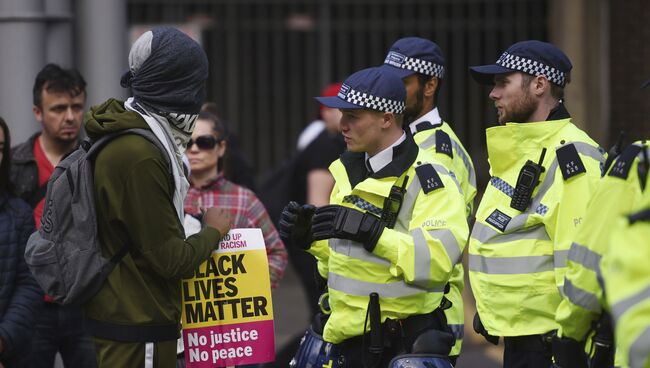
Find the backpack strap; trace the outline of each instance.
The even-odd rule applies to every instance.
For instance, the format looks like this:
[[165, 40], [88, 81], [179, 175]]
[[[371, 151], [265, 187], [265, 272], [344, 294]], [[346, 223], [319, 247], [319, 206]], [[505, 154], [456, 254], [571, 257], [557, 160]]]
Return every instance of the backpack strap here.
[[36, 208], [39, 203], [45, 198], [47, 191], [47, 182], [43, 185], [38, 187], [36, 191], [33, 194], [28, 200], [28, 204], [32, 207], [32, 209]]

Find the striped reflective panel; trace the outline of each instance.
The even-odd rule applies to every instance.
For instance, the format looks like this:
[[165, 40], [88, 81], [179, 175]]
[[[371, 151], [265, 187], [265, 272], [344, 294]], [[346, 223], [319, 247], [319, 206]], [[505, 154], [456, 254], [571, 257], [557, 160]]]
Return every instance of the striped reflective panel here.
[[402, 281], [398, 281], [390, 283], [378, 283], [363, 281], [346, 277], [329, 271], [328, 278], [328, 287], [335, 290], [351, 295], [362, 296], [367, 297], [370, 293], [374, 292], [378, 293], [381, 297], [394, 298], [406, 297], [424, 293], [442, 293], [444, 290], [444, 285], [428, 288], [421, 288], [414, 285], [410, 285]]
[[363, 261], [390, 267], [390, 261], [375, 255], [365, 250], [361, 243], [345, 239], [332, 238], [328, 240], [329, 246], [332, 251], [349, 257]]
[[597, 312], [597, 313], [601, 311], [600, 303], [597, 296], [576, 286], [572, 283], [570, 279], [565, 278], [564, 283], [563, 292], [566, 297], [574, 304], [583, 308], [590, 311]]
[[356, 195], [348, 195], [343, 198], [343, 203], [350, 203], [354, 205], [361, 210], [370, 212], [376, 215], [381, 216], [382, 212], [382, 209], [363, 199]]
[[469, 270], [489, 274], [526, 274], [549, 271], [553, 271], [553, 255], [543, 256], [528, 256], [506, 257], [487, 257], [473, 254], [469, 254]]
[[506, 228], [507, 233], [501, 233], [486, 225], [479, 222], [475, 222], [471, 235], [472, 238], [484, 244], [495, 244], [523, 240], [523, 239], [542, 240], [551, 240], [545, 228], [542, 223], [526, 228], [515, 229], [515, 230], [511, 232]]
[[601, 255], [595, 252], [583, 245], [573, 242], [568, 255], [568, 259], [573, 262], [581, 265], [584, 267], [593, 271], [598, 275], [602, 274], [600, 268]]
[[618, 321], [623, 314], [629, 309], [641, 302], [645, 300], [650, 298], [650, 286], [646, 287], [646, 288], [635, 294], [612, 305], [612, 314], [614, 317], [615, 321]]
[[464, 325], [462, 324], [449, 324], [450, 329], [451, 329], [454, 336], [455, 336], [456, 340], [462, 340], [464, 336]]
[[646, 327], [646, 328], [639, 336], [631, 345], [628, 354], [628, 361], [631, 368], [642, 368], [647, 366], [648, 359], [650, 358], [650, 327]]
[[[504, 180], [498, 177], [492, 177], [490, 180], [490, 184], [500, 191], [505, 194], [509, 197], [512, 197], [514, 193], [514, 188]], [[543, 216], [548, 212], [548, 207], [540, 203], [534, 207], [530, 206], [530, 208], [535, 208], [535, 212]]]

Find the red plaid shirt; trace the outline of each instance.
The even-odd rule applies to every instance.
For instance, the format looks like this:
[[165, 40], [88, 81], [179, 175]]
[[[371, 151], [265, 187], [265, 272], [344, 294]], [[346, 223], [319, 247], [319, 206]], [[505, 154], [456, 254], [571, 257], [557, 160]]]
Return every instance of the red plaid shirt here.
[[200, 188], [195, 187], [192, 182], [185, 201], [185, 212], [194, 215], [200, 213], [200, 208], [216, 207], [230, 210], [233, 218], [233, 228], [261, 228], [265, 242], [270, 274], [271, 287], [276, 288], [284, 273], [288, 256], [284, 245], [264, 206], [252, 191], [228, 181], [223, 175], [219, 175], [215, 180]]

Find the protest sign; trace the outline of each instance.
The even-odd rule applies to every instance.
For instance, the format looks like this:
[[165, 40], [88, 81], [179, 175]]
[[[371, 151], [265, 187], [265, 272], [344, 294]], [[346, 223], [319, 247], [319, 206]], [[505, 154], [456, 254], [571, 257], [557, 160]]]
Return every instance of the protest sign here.
[[267, 256], [261, 229], [232, 229], [222, 240], [210, 258], [196, 269], [193, 277], [182, 281], [183, 299], [182, 320], [186, 368], [221, 367], [269, 362], [274, 360], [274, 331], [272, 301]]

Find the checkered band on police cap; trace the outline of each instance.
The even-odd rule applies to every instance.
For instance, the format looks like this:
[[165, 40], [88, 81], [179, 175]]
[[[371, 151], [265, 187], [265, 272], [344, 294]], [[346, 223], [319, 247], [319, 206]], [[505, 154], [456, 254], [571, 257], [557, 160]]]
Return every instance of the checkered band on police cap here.
[[397, 114], [402, 114], [405, 108], [405, 103], [401, 101], [397, 101], [385, 98], [374, 96], [367, 93], [354, 90], [348, 85], [343, 83], [338, 94], [338, 97], [352, 104], [369, 109]]
[[394, 51], [390, 51], [386, 57], [384, 63], [399, 68], [413, 71], [418, 73], [443, 79], [444, 75], [444, 66], [428, 61], [410, 57]]
[[549, 66], [537, 61], [504, 52], [496, 62], [496, 64], [512, 70], [516, 70], [536, 76], [544, 75], [553, 83], [561, 87], [566, 86], [566, 77], [565, 73], [553, 67]]

